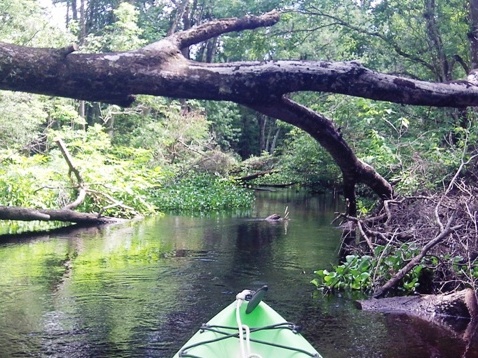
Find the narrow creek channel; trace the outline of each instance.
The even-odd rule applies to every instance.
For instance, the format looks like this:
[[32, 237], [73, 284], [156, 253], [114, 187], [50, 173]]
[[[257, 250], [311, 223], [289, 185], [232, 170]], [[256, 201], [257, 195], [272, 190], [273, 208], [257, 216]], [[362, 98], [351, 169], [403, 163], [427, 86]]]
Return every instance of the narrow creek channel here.
[[[57, 235], [0, 242], [0, 357], [171, 357], [201, 324], [234, 300], [235, 294], [245, 288], [255, 289], [267, 283], [270, 290], [265, 300], [285, 318], [301, 325], [305, 336], [325, 358], [372, 357], [460, 357], [464, 349], [461, 342], [439, 329], [402, 316], [373, 314], [356, 310], [352, 297], [321, 295], [310, 283], [315, 269], [327, 268], [335, 262], [341, 232], [330, 226], [335, 211], [342, 210], [339, 202], [332, 198], [308, 195], [291, 190], [258, 193], [255, 209], [248, 213], [219, 215], [208, 217], [164, 216], [125, 225], [83, 231], [67, 236]], [[273, 213], [282, 214], [288, 205], [291, 221], [274, 223], [257, 220]]]

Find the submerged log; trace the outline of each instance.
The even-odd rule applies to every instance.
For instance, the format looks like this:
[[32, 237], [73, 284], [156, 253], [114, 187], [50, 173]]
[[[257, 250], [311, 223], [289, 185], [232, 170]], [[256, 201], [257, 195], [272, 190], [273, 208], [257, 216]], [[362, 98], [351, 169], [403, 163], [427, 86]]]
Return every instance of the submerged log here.
[[478, 311], [476, 292], [470, 288], [453, 293], [436, 295], [423, 295], [399, 297], [394, 297], [378, 299], [373, 298], [367, 300], [357, 301], [359, 308], [366, 311], [370, 311], [386, 313], [402, 313], [420, 318], [443, 327], [456, 334], [462, 335], [463, 339], [467, 340], [473, 335], [477, 327]]
[[278, 172], [278, 170], [276, 169], [272, 169], [270, 170], [262, 171], [255, 173], [251, 174], [236, 178], [236, 180], [243, 182], [251, 181], [251, 180]]

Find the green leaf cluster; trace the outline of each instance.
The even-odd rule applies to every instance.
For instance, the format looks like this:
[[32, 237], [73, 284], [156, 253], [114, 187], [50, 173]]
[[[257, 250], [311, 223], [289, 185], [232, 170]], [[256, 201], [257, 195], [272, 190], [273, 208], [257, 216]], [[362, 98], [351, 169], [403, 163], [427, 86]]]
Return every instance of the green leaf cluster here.
[[[358, 290], [366, 292], [371, 292], [394, 276], [408, 261], [418, 253], [418, 249], [409, 244], [404, 244], [395, 249], [381, 245], [374, 248], [374, 256], [368, 255], [350, 255], [346, 256], [345, 262], [339, 265], [333, 266], [332, 270], [322, 269], [314, 272], [316, 277], [310, 282], [321, 290], [327, 292], [335, 290]], [[402, 293], [412, 293], [419, 287], [421, 275], [426, 266], [424, 261], [413, 268], [404, 278], [397, 290]]]
[[345, 263], [334, 267], [332, 271], [326, 270], [318, 270], [314, 272], [318, 277], [315, 278], [310, 282], [317, 287], [324, 290], [339, 290], [343, 289], [362, 290], [366, 291], [370, 289], [372, 285], [371, 275], [372, 261], [371, 256], [365, 256], [347, 255]]

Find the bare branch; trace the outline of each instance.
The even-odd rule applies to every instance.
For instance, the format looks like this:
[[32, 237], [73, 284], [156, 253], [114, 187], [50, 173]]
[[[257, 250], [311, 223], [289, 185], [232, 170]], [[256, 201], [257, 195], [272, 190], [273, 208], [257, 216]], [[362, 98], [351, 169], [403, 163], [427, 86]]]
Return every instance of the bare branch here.
[[83, 180], [77, 168], [73, 165], [73, 161], [71, 156], [65, 144], [62, 139], [57, 139], [56, 142], [60, 149], [64, 158], [67, 163], [70, 172], [73, 172], [77, 180], [77, 184], [80, 186], [84, 185], [83, 184]]
[[248, 16], [241, 18], [218, 19], [181, 32], [176, 33], [170, 36], [171, 41], [175, 42], [180, 49], [187, 47], [220, 35], [226, 33], [237, 31], [256, 29], [260, 27], [272, 26], [278, 22], [280, 18], [280, 12], [275, 10], [259, 16]]

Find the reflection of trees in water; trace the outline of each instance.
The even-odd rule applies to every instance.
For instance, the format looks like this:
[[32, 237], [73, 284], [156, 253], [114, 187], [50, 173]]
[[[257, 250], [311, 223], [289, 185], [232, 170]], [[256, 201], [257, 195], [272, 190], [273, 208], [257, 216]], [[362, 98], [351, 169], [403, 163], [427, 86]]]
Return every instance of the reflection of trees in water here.
[[403, 332], [403, 338], [410, 347], [414, 347], [414, 351], [409, 351], [409, 356], [438, 357], [478, 357], [478, 342], [476, 338], [467, 347], [467, 342], [461, 339], [458, 335], [450, 334], [450, 331], [438, 325], [432, 324], [422, 319], [405, 315], [395, 315], [391, 314], [386, 316], [389, 332], [394, 332], [398, 331]]
[[237, 237], [236, 244], [238, 249], [248, 251], [256, 251], [267, 247], [273, 241], [282, 237], [284, 232], [284, 222], [246, 222], [237, 226]]
[[231, 255], [227, 271], [220, 273], [225, 283], [226, 287], [230, 287], [236, 290], [246, 288], [255, 289], [266, 283], [261, 281], [268, 269], [274, 266], [273, 261], [275, 242], [283, 238], [284, 229], [282, 223], [269, 223], [264, 221], [254, 220], [238, 222], [229, 232], [231, 245], [234, 241], [236, 246], [231, 246]]
[[330, 225], [330, 213], [341, 212], [344, 210], [344, 205], [340, 197], [331, 194], [314, 195], [304, 190], [286, 189], [287, 190], [267, 191], [261, 191], [256, 193], [255, 209], [257, 217], [266, 217], [272, 213], [277, 213], [282, 216], [286, 207], [289, 208], [291, 219], [300, 219], [302, 221], [311, 221], [323, 225]]

